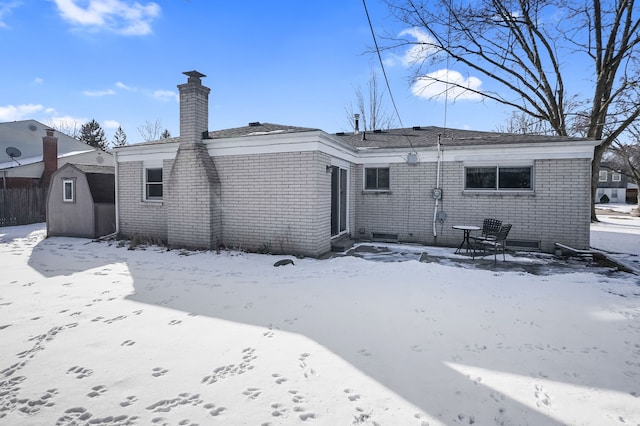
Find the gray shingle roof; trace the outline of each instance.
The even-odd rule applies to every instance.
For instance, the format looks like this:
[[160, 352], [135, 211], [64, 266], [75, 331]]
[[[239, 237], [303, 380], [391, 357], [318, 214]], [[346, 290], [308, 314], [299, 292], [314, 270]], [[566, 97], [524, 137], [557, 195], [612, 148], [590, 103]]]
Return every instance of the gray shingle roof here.
[[73, 164], [74, 167], [86, 174], [115, 174], [115, 167], [113, 166], [88, 165], [86, 164]]
[[[441, 146], [470, 146], [524, 143], [572, 142], [584, 142], [592, 139], [538, 135], [513, 134], [494, 132], [454, 129], [431, 126], [422, 127], [418, 126], [412, 128], [390, 129], [379, 131], [362, 131], [357, 134], [350, 132], [340, 132], [333, 135], [335, 139], [359, 149], [369, 148], [388, 149], [406, 149], [430, 147], [436, 146], [440, 134]], [[306, 132], [321, 131], [321, 129], [301, 127], [269, 123], [261, 123], [257, 122], [241, 127], [211, 131], [207, 132], [210, 139], [218, 139]], [[150, 145], [179, 142], [179, 137], [161, 140], [132, 145], [133, 146]]]
[[569, 141], [586, 141], [590, 139], [552, 136], [515, 134], [454, 129], [428, 126], [426, 127], [419, 127], [360, 132], [356, 135], [352, 132], [346, 133], [337, 133], [336, 138], [346, 142], [357, 148], [412, 148], [436, 146], [439, 134], [441, 146], [494, 145], [520, 143], [535, 143]]
[[209, 136], [213, 139], [252, 136], [272, 134], [293, 133], [313, 131], [317, 131], [318, 129], [268, 123], [253, 122], [246, 126], [209, 132]]

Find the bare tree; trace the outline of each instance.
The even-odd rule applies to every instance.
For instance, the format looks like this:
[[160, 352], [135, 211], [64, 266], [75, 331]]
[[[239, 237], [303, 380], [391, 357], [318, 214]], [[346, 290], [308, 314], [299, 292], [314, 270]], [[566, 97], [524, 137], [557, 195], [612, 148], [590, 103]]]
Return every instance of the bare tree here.
[[[452, 93], [472, 93], [508, 106], [548, 125], [558, 136], [571, 136], [579, 128], [586, 137], [603, 141], [595, 148], [592, 166], [592, 197], [595, 197], [599, 166], [603, 153], [640, 114], [640, 68], [636, 58], [640, 52], [640, 22], [634, 0], [505, 0], [480, 0], [471, 3], [446, 0], [387, 0], [393, 14], [412, 29], [403, 32], [388, 48], [409, 48], [417, 79], [423, 79], [423, 83], [442, 87], [444, 91], [455, 89]], [[468, 80], [451, 80], [448, 73], [429, 72], [432, 65], [450, 64], [468, 73], [476, 73], [490, 80], [499, 88], [494, 91], [483, 90], [481, 86], [469, 84]], [[573, 94], [566, 93], [565, 82], [575, 78], [591, 79], [592, 92]], [[578, 76], [568, 65], [577, 61], [585, 62], [584, 74]], [[597, 221], [592, 198], [591, 219]]]
[[361, 87], [359, 86], [354, 89], [355, 93], [355, 106], [352, 102], [345, 109], [347, 116], [347, 120], [353, 129], [355, 125], [354, 114], [359, 114], [360, 119], [363, 123], [362, 130], [388, 129], [396, 126], [396, 121], [393, 115], [388, 113], [385, 107], [384, 93], [379, 91], [377, 74], [373, 67], [370, 72], [370, 77], [367, 83], [367, 96], [364, 95]]
[[46, 124], [51, 128], [69, 136], [75, 139], [80, 139], [81, 131], [77, 121], [73, 120], [57, 120], [50, 118]]
[[157, 119], [153, 122], [147, 121], [142, 125], [137, 128], [140, 135], [143, 139], [146, 142], [158, 140], [162, 137], [163, 132], [163, 128], [161, 120]]
[[496, 127], [496, 131], [504, 133], [522, 134], [541, 135], [548, 135], [555, 134], [554, 130], [549, 126], [547, 122], [534, 118], [529, 115], [514, 111], [504, 125], [499, 125]]

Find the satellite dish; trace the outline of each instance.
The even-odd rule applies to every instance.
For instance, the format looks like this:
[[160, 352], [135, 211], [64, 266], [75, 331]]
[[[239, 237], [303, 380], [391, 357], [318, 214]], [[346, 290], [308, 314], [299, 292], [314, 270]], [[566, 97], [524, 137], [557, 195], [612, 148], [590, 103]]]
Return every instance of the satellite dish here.
[[18, 158], [21, 156], [21, 152], [18, 148], [12, 147], [7, 147], [6, 150], [7, 155], [11, 158], [13, 159]]

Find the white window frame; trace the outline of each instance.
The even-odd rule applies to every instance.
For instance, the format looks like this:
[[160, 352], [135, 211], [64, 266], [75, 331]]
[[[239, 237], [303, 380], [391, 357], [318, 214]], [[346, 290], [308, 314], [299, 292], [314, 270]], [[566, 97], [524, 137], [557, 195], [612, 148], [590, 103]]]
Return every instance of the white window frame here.
[[599, 172], [599, 182], [607, 182], [608, 180], [608, 173], [606, 170], [602, 170], [600, 171]]
[[615, 182], [620, 182], [621, 180], [621, 174], [616, 172], [612, 172], [612, 181]]
[[[489, 164], [484, 162], [480, 163], [471, 162], [464, 164], [463, 175], [463, 186], [465, 192], [496, 193], [514, 193], [518, 192], [527, 193], [533, 193], [535, 190], [535, 165], [532, 163], [509, 162], [505, 163], [495, 163]], [[501, 188], [499, 177], [501, 168], [505, 169], [514, 168], [526, 168], [530, 169], [530, 188]], [[495, 169], [496, 173], [496, 183], [495, 187], [489, 188], [467, 188], [467, 168], [488, 168]]]
[[[63, 202], [68, 203], [75, 203], [76, 196], [75, 179], [69, 178], [64, 178], [62, 181], [62, 198]], [[67, 186], [69, 186], [71, 190], [71, 195], [69, 198], [67, 195]]]
[[[391, 189], [391, 169], [389, 164], [372, 164], [370, 165], [365, 165], [363, 169], [363, 190], [369, 192], [389, 192]], [[377, 188], [367, 188], [367, 169], [388, 169], [388, 186], [385, 188], [375, 187]]]
[[[162, 202], [164, 195], [164, 171], [162, 165], [145, 165], [143, 168], [143, 183], [142, 187], [143, 199], [146, 202]], [[157, 170], [159, 169], [162, 173], [162, 181], [158, 182], [148, 182], [148, 170]], [[148, 192], [148, 185], [160, 185], [162, 189], [162, 196], [158, 197], [149, 197]]]

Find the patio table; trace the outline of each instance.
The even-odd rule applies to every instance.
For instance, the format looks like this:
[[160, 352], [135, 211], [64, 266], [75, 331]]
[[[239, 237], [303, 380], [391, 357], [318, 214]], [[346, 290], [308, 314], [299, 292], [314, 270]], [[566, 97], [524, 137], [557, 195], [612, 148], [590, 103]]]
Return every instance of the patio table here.
[[472, 253], [472, 258], [475, 258], [475, 249], [470, 243], [469, 237], [471, 231], [477, 231], [481, 229], [480, 227], [472, 225], [453, 225], [452, 228], [463, 231], [463, 240], [460, 245], [455, 252], [455, 254], [459, 254], [465, 246], [465, 252], [468, 256], [470, 250]]

